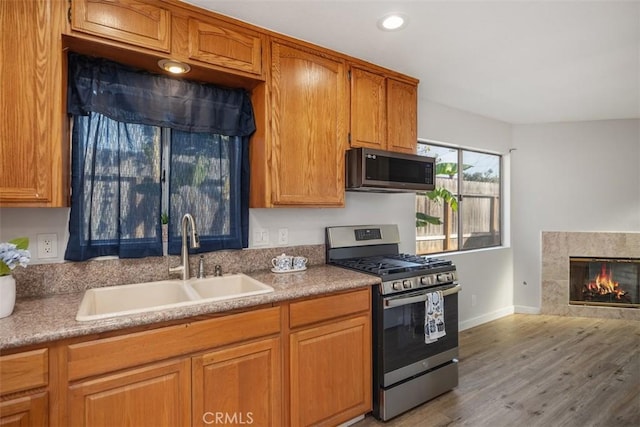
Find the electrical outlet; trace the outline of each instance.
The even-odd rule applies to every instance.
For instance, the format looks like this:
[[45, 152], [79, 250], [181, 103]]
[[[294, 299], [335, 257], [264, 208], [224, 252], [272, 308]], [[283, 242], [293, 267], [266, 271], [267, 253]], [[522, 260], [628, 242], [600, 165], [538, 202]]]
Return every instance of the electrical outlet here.
[[280, 245], [284, 245], [288, 244], [288, 229], [286, 228], [280, 228], [278, 231], [278, 244]]
[[49, 259], [58, 257], [58, 242], [56, 233], [48, 233], [44, 234], [37, 234], [37, 257], [40, 259]]
[[265, 246], [269, 244], [269, 231], [265, 229], [257, 229], [253, 231], [253, 246]]

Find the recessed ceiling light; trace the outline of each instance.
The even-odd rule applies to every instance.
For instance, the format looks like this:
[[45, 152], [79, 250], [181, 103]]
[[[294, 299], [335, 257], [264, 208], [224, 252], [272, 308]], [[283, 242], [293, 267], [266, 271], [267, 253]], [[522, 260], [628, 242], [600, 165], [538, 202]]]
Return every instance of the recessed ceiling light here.
[[398, 13], [392, 13], [384, 16], [378, 20], [378, 27], [383, 30], [387, 31], [391, 31], [398, 30], [404, 28], [407, 24], [407, 18], [404, 14]]
[[191, 69], [189, 65], [178, 61], [167, 59], [163, 59], [158, 61], [158, 66], [163, 69], [171, 73], [176, 74], [183, 74], [189, 72]]

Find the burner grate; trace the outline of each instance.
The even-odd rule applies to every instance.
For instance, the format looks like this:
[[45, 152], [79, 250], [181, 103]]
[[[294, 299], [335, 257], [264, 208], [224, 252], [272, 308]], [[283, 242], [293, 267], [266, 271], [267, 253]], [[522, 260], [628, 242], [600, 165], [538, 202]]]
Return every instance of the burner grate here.
[[332, 260], [333, 264], [382, 276], [400, 273], [413, 272], [422, 273], [441, 266], [451, 265], [451, 262], [439, 259], [431, 259], [409, 254], [390, 254], [390, 255]]

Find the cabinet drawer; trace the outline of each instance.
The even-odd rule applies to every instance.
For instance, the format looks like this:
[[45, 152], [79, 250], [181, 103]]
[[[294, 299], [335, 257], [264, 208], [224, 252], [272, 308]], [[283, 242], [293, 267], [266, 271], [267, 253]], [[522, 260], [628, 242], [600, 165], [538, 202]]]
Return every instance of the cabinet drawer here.
[[371, 305], [370, 298], [370, 289], [366, 288], [352, 292], [292, 303], [290, 306], [290, 315], [289, 322], [290, 328], [294, 328], [322, 321], [370, 310]]
[[170, 45], [171, 14], [169, 10], [159, 7], [155, 4], [149, 4], [135, 0], [74, 0], [70, 3], [73, 9], [72, 30], [99, 36], [137, 46], [169, 53]]
[[27, 352], [4, 356], [0, 357], [0, 395], [46, 386], [48, 383], [48, 349], [40, 349]]
[[263, 39], [258, 33], [227, 23], [211, 19], [206, 21], [190, 18], [188, 22], [188, 46], [189, 58], [211, 64], [258, 75], [262, 74], [262, 49]]
[[165, 359], [197, 351], [278, 333], [280, 329], [280, 307], [274, 307], [254, 311], [228, 315], [222, 317], [140, 332], [69, 345], [67, 349], [69, 381]]

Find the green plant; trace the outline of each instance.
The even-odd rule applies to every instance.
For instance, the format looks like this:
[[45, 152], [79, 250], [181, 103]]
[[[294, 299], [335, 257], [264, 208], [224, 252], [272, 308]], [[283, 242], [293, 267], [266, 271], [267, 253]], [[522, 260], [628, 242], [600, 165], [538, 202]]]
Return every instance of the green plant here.
[[168, 224], [169, 218], [167, 214], [168, 213], [162, 213], [160, 217], [161, 221], [161, 224], [164, 225]]
[[[417, 193], [426, 196], [432, 201], [438, 203], [442, 202], [447, 203], [454, 212], [458, 210], [458, 201], [455, 195], [454, 195], [448, 190], [442, 187], [441, 187], [425, 193]], [[430, 224], [435, 225], [439, 225], [443, 224], [442, 219], [420, 212], [416, 212], [416, 227], [423, 227]]]

